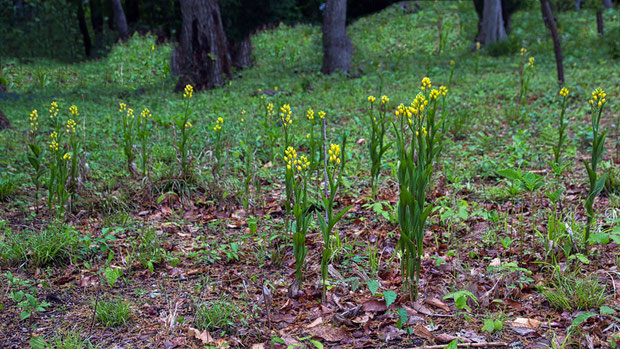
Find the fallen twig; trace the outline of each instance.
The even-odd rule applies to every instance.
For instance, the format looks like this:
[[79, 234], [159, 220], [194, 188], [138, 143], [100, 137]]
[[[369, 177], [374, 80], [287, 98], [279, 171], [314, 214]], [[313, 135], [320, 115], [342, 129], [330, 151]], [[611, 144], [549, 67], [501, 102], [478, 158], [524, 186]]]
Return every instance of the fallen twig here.
[[[459, 343], [458, 346], [460, 348], [476, 348], [497, 347], [507, 347], [508, 345], [507, 343], [503, 342], [491, 342], [487, 343]], [[422, 346], [410, 348], [408, 349], [439, 349], [446, 348], [450, 345], [448, 344], [444, 344], [446, 345], [440, 345]]]

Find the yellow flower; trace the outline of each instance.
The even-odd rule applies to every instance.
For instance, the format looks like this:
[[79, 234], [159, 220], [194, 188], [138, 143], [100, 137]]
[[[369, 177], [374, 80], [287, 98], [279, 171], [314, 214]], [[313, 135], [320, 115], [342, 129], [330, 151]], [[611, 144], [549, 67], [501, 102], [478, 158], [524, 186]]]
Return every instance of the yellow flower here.
[[369, 98], [367, 98], [370, 103], [374, 103], [376, 101], [376, 97], [375, 97], [371, 95], [369, 96], [367, 97]]
[[187, 84], [184, 90], [183, 98], [192, 98], [193, 94], [193, 86], [189, 84]]
[[273, 115], [274, 111], [274, 107], [272, 103], [269, 103], [267, 106], [267, 111], [268, 115]]
[[477, 41], [476, 44], [476, 50], [480, 50], [481, 44], [481, 43]]
[[521, 56], [525, 56], [524, 55], [527, 51], [527, 49], [525, 48], [521, 48], [521, 49], [520, 53], [521, 51]]
[[190, 128], [194, 126], [190, 123], [192, 122], [187, 121], [184, 126], [186, 127], [184, 128]]
[[119, 103], [119, 113], [123, 113], [126, 109], [126, 104], [124, 103]]
[[76, 131], [76, 123], [73, 119], [69, 119], [67, 122], [66, 127], [66, 131], [68, 134], [75, 133]]
[[596, 90], [592, 92], [592, 99], [589, 101], [591, 105], [595, 105], [600, 108], [601, 107], [606, 103], [606, 94], [603, 89], [597, 88]]
[[389, 102], [389, 98], [385, 95], [383, 95], [382, 97], [381, 95], [381, 100], [382, 104], [385, 104]]
[[63, 160], [71, 160], [71, 155], [69, 153], [65, 153], [63, 156]]
[[214, 131], [220, 131], [222, 128], [224, 121], [222, 117], [218, 117], [216, 121], [216, 125], [213, 128]]
[[310, 138], [310, 134], [308, 133], [306, 136], [307, 140], [308, 139]]
[[71, 114], [74, 116], [77, 116], [78, 115], [78, 111], [77, 106], [73, 105], [69, 108]]
[[155, 46], [153, 45], [152, 44], [151, 51], [154, 51], [155, 50]]
[[312, 109], [308, 109], [307, 114], [307, 118], [310, 120], [314, 120], [314, 110]]
[[450, 63], [451, 66], [454, 66], [455, 64], [454, 60], [451, 60]]
[[243, 108], [241, 111], [241, 115], [245, 115], [246, 113], [246, 112]]
[[133, 120], [134, 116], [134, 110], [130, 108], [130, 109], [127, 110], [127, 116], [128, 118], [132, 118]]
[[563, 87], [560, 91], [559, 94], [564, 97], [565, 97], [569, 94], [569, 90], [567, 88]]
[[324, 119], [324, 118], [326, 114], [324, 111], [319, 111], [318, 115], [320, 119]]
[[329, 149], [328, 151], [329, 157], [329, 161], [332, 163], [340, 164], [340, 146], [337, 144], [331, 144]]
[[32, 129], [31, 132], [33, 133], [37, 131], [38, 127], [38, 112], [36, 109], [31, 112], [29, 117], [30, 119], [30, 125]]
[[432, 86], [430, 78], [426, 77], [424, 77], [421, 82], [421, 89], [424, 90], [428, 88], [429, 90]]
[[144, 108], [142, 112], [141, 113], [141, 117], [144, 118], [150, 118], [152, 115], [149, 109], [148, 108]]
[[280, 116], [284, 127], [288, 126], [288, 124], [292, 124], [292, 120], [291, 116], [292, 114], [291, 109], [289, 104], [284, 104], [280, 109], [281, 111]]
[[435, 89], [431, 90], [429, 97], [432, 100], [436, 99], [440, 94], [439, 90]]
[[534, 67], [534, 63], [535, 59], [534, 57], [530, 57], [529, 59], [529, 63], [528, 64], [530, 68], [533, 68]]
[[50, 118], [55, 118], [58, 116], [59, 108], [57, 102], [54, 101], [50, 103], [50, 107], [49, 111], [50, 115]]
[[440, 86], [439, 91], [440, 92], [442, 96], [445, 96], [446, 95], [448, 91], [446, 87], [444, 86]]

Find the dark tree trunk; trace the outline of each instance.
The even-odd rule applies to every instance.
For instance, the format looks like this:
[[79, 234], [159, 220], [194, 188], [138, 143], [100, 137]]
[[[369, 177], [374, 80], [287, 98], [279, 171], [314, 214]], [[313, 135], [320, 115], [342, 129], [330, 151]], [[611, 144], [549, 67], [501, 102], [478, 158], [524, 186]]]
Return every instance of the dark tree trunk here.
[[128, 25], [133, 25], [137, 23], [138, 23], [140, 15], [140, 1], [138, 0], [126, 0], [125, 3], [125, 7], [126, 11], [125, 12]]
[[11, 127], [10, 123], [8, 119], [0, 109], [0, 130], [6, 129]]
[[226, 36], [223, 27], [219, 7], [217, 0], [180, 0], [182, 18], [181, 45], [175, 48], [172, 65], [180, 76], [179, 81], [175, 90], [182, 90], [186, 84], [191, 84], [197, 89], [209, 89], [223, 84], [231, 75], [231, 61], [228, 49]]
[[118, 32], [120, 37], [123, 41], [127, 40], [128, 36], [128, 27], [127, 22], [124, 11], [122, 5], [121, 0], [111, 0], [112, 7], [114, 14], [114, 18]]
[[103, 9], [102, 5], [101, 0], [89, 0], [91, 22], [95, 38], [94, 43], [94, 53], [96, 54], [100, 51], [103, 46], [103, 26], [104, 22], [103, 17]]
[[602, 10], [598, 10], [596, 13], [596, 17], [597, 29], [598, 34], [602, 36], [604, 35], [604, 23], [603, 19]]
[[613, 5], [611, 0], [602, 0], [602, 4], [605, 9], [609, 9], [613, 8]]
[[325, 74], [331, 74], [338, 70], [348, 73], [351, 68], [351, 57], [353, 53], [353, 46], [346, 32], [346, 18], [347, 0], [327, 0], [323, 16], [322, 32], [323, 48], [323, 62], [321, 71]]
[[[511, 30], [511, 22], [512, 16], [519, 8], [522, 4], [513, 0], [501, 0], [501, 15], [503, 20], [504, 26], [504, 30], [507, 36]], [[474, 0], [474, 7], [478, 16], [478, 31], [474, 41], [482, 42], [482, 25], [484, 17], [483, 13], [484, 11], [485, 0]]]
[[543, 19], [549, 29], [553, 40], [557, 71], [558, 81], [559, 85], [564, 85], [565, 82], [563, 66], [563, 59], [560, 41], [558, 34], [557, 27], [554, 16], [553, 16], [549, 0], [540, 0]]
[[86, 56], [89, 57], [91, 56], [91, 51], [92, 45], [90, 36], [88, 32], [88, 29], [85, 17], [84, 9], [82, 3], [83, 2], [79, 0], [74, 2], [77, 8], [77, 12], [78, 22], [79, 28], [82, 35], [85, 52]]
[[487, 44], [503, 40], [507, 38], [504, 22], [502, 15], [502, 7], [501, 0], [485, 0], [484, 3], [482, 18], [480, 29], [479, 40], [482, 44]]
[[232, 64], [235, 68], [240, 69], [244, 69], [249, 67], [252, 65], [251, 56], [252, 49], [251, 40], [251, 36], [248, 34], [245, 38], [239, 41], [234, 42], [230, 45], [231, 47], [231, 52]]

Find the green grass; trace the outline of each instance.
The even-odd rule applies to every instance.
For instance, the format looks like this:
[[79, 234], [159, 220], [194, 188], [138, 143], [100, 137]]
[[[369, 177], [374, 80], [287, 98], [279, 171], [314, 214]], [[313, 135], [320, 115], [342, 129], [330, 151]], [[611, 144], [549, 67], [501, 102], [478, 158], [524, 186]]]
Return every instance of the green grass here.
[[213, 331], [214, 330], [228, 331], [233, 330], [235, 325], [239, 322], [240, 316], [240, 310], [235, 303], [225, 299], [217, 299], [196, 304], [196, 310], [194, 316], [194, 324], [197, 329]]
[[30, 344], [33, 349], [91, 349], [98, 348], [98, 346], [94, 346], [88, 339], [81, 339], [80, 331], [74, 330], [75, 331], [56, 332], [53, 337], [47, 340], [47, 341], [41, 337], [34, 337], [30, 340]]
[[126, 325], [130, 318], [132, 313], [129, 302], [121, 299], [114, 300], [99, 300], [99, 302], [93, 305], [95, 307], [95, 311], [98, 321], [106, 327], [117, 327]]
[[599, 307], [605, 302], [607, 298], [605, 285], [600, 283], [600, 281], [591, 276], [582, 276], [575, 272], [567, 271], [563, 273], [556, 269], [548, 287], [543, 290], [543, 293], [549, 302], [551, 306], [561, 311], [571, 311], [588, 310]]

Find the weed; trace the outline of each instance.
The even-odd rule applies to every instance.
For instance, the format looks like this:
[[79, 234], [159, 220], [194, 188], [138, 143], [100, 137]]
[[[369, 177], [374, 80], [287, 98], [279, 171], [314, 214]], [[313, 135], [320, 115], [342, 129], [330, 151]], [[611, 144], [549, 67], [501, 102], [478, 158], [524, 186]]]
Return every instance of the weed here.
[[229, 331], [233, 329], [240, 316], [240, 311], [234, 303], [224, 299], [220, 299], [216, 300], [208, 301], [197, 305], [194, 317], [194, 324], [197, 329], [211, 331], [216, 330]]
[[81, 339], [80, 331], [74, 330], [72, 331], [64, 331], [56, 332], [52, 338], [47, 341], [42, 337], [33, 337], [29, 342], [29, 343], [33, 349], [91, 349], [98, 348], [98, 346], [94, 346], [88, 339]]
[[119, 299], [114, 300], [99, 300], [94, 306], [97, 319], [106, 327], [118, 327], [127, 324], [131, 316], [131, 310], [129, 302]]
[[551, 305], [558, 310], [569, 311], [587, 310], [599, 306], [604, 303], [607, 298], [605, 292], [606, 288], [596, 279], [590, 276], [586, 277], [580, 277], [577, 271], [573, 272], [560, 272], [559, 267], [554, 270], [553, 277], [548, 286], [542, 291]]

